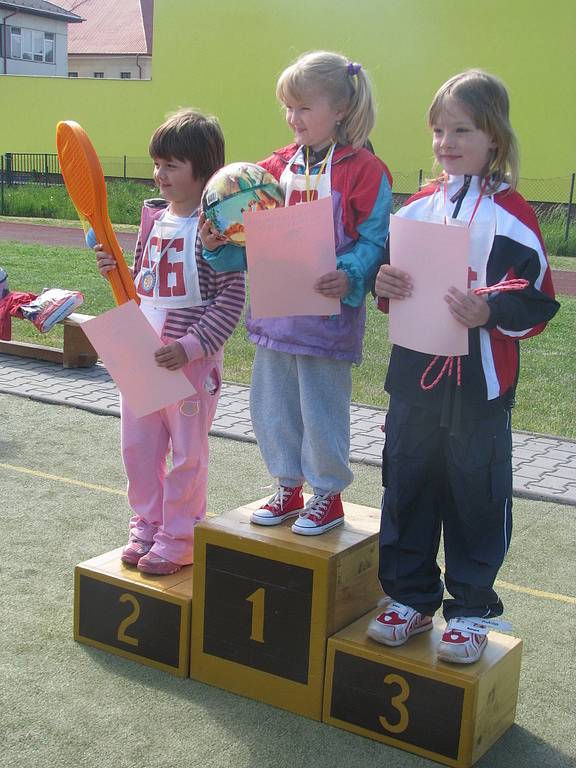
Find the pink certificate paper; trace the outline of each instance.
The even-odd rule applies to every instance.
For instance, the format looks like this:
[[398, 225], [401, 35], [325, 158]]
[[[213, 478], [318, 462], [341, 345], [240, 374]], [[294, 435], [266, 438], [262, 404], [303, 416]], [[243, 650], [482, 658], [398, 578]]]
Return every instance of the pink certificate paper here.
[[412, 295], [402, 300], [390, 300], [389, 315], [389, 338], [392, 343], [420, 352], [441, 356], [468, 355], [468, 329], [453, 318], [444, 299], [451, 285], [466, 293], [468, 282], [469, 231], [467, 227], [411, 220], [392, 215], [390, 221], [390, 263], [411, 275], [413, 283]]
[[322, 296], [312, 288], [319, 277], [336, 269], [336, 264], [332, 200], [328, 197], [308, 203], [265, 211], [245, 212], [244, 217], [247, 261], [250, 287], [250, 301], [252, 318], [306, 315], [328, 316], [340, 314], [340, 300]]
[[134, 301], [129, 301], [83, 323], [82, 328], [97, 351], [125, 400], [137, 417], [141, 417], [187, 397], [195, 393], [194, 387], [181, 370], [171, 371], [157, 366], [153, 353], [162, 346], [162, 342]]

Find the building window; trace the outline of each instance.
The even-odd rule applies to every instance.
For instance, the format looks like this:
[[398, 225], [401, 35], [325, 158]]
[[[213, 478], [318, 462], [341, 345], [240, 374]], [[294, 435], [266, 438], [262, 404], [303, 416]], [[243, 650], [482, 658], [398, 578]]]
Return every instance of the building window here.
[[68, 73], [68, 77], [71, 78], [78, 78], [78, 72], [76, 71], [69, 71]]
[[11, 58], [53, 64], [55, 53], [55, 35], [51, 33], [19, 27], [11, 27], [10, 36], [10, 52]]
[[52, 33], [44, 33], [44, 61], [47, 63], [54, 63], [55, 35]]
[[10, 52], [12, 58], [22, 58], [22, 43], [21, 28], [17, 27], [11, 27], [10, 40]]
[[125, 72], [120, 72], [120, 78], [123, 79], [131, 79], [131, 72], [129, 71], [123, 71]]
[[105, 78], [104, 77], [104, 72], [100, 71], [101, 72], [94, 72], [94, 78], [101, 79]]
[[34, 60], [34, 56], [33, 45], [34, 41], [33, 30], [27, 29], [22, 29], [21, 37], [22, 55], [22, 59], [31, 61]]

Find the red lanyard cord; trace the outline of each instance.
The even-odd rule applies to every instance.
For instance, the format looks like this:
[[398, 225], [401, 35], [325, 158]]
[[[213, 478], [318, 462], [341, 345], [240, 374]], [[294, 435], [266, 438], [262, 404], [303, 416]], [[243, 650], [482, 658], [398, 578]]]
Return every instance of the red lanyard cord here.
[[517, 291], [522, 290], [529, 285], [529, 281], [525, 279], [512, 279], [508, 280], [504, 280], [491, 286], [477, 288], [472, 291], [477, 295], [483, 295], [495, 292], [500, 292]]
[[[476, 214], [478, 209], [487, 187], [488, 183], [488, 178], [485, 178], [481, 186], [480, 192], [474, 206], [473, 211], [467, 226], [470, 227]], [[444, 182], [443, 188], [444, 196], [444, 211], [446, 211], [447, 197], [447, 182]], [[447, 224], [447, 218], [444, 214], [444, 223]], [[468, 191], [466, 187], [466, 192]]]
[[431, 373], [432, 370], [438, 361], [441, 360], [441, 356], [435, 356], [425, 370], [420, 379], [420, 387], [426, 391], [433, 389], [447, 373], [448, 379], [452, 376], [454, 360], [456, 360], [457, 365], [456, 376], [457, 386], [461, 386], [461, 363], [460, 356], [455, 357], [451, 356], [445, 357], [444, 362], [436, 378], [429, 384], [425, 383], [426, 379]]
[[[461, 361], [460, 356], [450, 356], [446, 357], [440, 371], [434, 380], [430, 384], [426, 384], [426, 380], [442, 356], [435, 356], [427, 367], [420, 379], [420, 387], [426, 391], [433, 389], [446, 374], [449, 379], [452, 375], [454, 364], [454, 358], [456, 361], [456, 383], [457, 387], [461, 387]], [[474, 289], [473, 293], [477, 295], [484, 295], [497, 292], [519, 291], [524, 289], [529, 285], [529, 281], [525, 279], [512, 279], [504, 280], [491, 286]]]

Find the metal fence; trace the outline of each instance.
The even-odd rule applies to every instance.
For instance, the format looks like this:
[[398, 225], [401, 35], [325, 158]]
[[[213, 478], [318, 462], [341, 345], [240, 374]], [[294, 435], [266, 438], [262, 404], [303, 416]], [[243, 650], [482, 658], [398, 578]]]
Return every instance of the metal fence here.
[[[57, 154], [43, 153], [5, 153], [2, 157], [2, 182], [8, 185], [33, 184], [47, 186], [59, 184], [63, 185]], [[119, 179], [151, 182], [152, 178], [152, 160], [148, 157], [129, 157], [125, 155], [112, 157], [99, 157], [105, 177], [111, 180]]]
[[[575, 190], [575, 173], [561, 177], [533, 179], [529, 178], [520, 178], [519, 191], [536, 209], [539, 217], [553, 222], [562, 231], [564, 240], [568, 241], [571, 226], [576, 215], [574, 198]], [[64, 184], [60, 171], [57, 155], [48, 153], [6, 153], [0, 156], [0, 214], [5, 213], [5, 188], [12, 188], [25, 185], [48, 186]], [[152, 184], [152, 164], [149, 157], [131, 157], [123, 156], [99, 157], [106, 180], [127, 180]], [[394, 171], [393, 201], [395, 210], [415, 191], [419, 189], [426, 181], [426, 174], [421, 169], [407, 172]]]

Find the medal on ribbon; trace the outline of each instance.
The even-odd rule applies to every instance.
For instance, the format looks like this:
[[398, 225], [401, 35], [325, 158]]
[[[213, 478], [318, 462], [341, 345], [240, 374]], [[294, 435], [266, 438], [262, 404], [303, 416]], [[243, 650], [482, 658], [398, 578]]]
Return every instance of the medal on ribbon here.
[[141, 284], [142, 288], [146, 293], [151, 292], [154, 288], [156, 281], [156, 277], [154, 271], [151, 269], [147, 269], [142, 273]]

